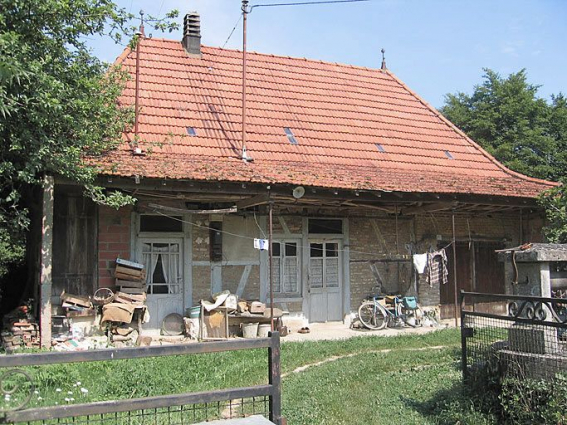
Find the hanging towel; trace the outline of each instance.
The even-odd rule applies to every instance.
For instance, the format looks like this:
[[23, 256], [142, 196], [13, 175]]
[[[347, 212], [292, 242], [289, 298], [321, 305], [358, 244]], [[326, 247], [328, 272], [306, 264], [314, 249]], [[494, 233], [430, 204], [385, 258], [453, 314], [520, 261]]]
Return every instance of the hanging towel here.
[[424, 273], [427, 263], [428, 255], [426, 254], [414, 254], [413, 257], [413, 264], [417, 272], [420, 274]]

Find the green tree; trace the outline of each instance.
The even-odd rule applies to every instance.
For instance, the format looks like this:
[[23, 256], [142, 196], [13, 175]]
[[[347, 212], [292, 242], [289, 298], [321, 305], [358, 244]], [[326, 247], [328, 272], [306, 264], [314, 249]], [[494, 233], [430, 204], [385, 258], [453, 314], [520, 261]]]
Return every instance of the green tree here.
[[551, 105], [544, 99], [537, 97], [538, 86], [528, 83], [525, 69], [504, 78], [495, 72], [487, 69], [483, 77], [483, 83], [474, 87], [472, 95], [461, 93], [446, 95], [445, 104], [440, 110], [444, 115], [501, 162], [511, 169], [530, 176], [556, 181], [567, 172], [567, 156], [563, 153], [558, 155], [559, 149], [567, 143], [567, 126], [553, 120], [566, 113], [565, 98], [561, 95], [554, 98]]
[[[133, 201], [130, 197], [117, 193], [106, 193], [102, 188], [94, 186], [97, 170], [89, 163], [89, 158], [98, 156], [113, 148], [120, 139], [120, 135], [131, 121], [132, 111], [120, 108], [117, 100], [126, 77], [119, 69], [111, 68], [93, 56], [85, 44], [86, 37], [99, 36], [110, 36], [119, 42], [123, 36], [132, 37], [134, 28], [133, 16], [109, 0], [0, 0], [0, 164], [0, 276], [7, 264], [21, 258], [25, 232], [29, 223], [29, 202], [44, 173], [53, 173], [84, 185], [87, 194], [98, 202], [117, 206]], [[166, 21], [149, 18], [150, 23], [159, 29], [176, 28]], [[167, 19], [177, 16], [175, 11], [168, 14]]]
[[[529, 176], [555, 181], [567, 181], [567, 99], [561, 94], [551, 97], [551, 103], [537, 96], [539, 86], [528, 83], [525, 69], [504, 78], [492, 70], [486, 69], [482, 84], [475, 86], [472, 94], [459, 93], [446, 95], [445, 104], [440, 110], [450, 120], [507, 167], [513, 170]], [[544, 230], [548, 239], [553, 242], [567, 243], [567, 194], [563, 186], [544, 193], [540, 198], [540, 203], [546, 210], [548, 225]]]

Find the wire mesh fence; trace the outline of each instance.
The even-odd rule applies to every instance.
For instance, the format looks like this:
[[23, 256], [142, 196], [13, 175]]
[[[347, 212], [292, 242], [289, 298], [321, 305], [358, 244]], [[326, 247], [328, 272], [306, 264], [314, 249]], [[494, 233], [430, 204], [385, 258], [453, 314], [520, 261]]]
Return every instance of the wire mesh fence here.
[[76, 425], [86, 424], [93, 425], [108, 425], [112, 424], [123, 425], [141, 425], [145, 424], [168, 425], [196, 424], [213, 420], [233, 418], [242, 418], [254, 415], [269, 416], [269, 396], [262, 396], [222, 401], [149, 409], [134, 410], [123, 412], [104, 413], [55, 419], [47, 419], [35, 421], [17, 422], [33, 425], [71, 424]]
[[553, 379], [559, 374], [567, 373], [567, 300], [563, 299], [470, 293], [462, 293], [461, 316], [463, 373], [466, 382], [501, 380], [506, 378], [529, 379]]

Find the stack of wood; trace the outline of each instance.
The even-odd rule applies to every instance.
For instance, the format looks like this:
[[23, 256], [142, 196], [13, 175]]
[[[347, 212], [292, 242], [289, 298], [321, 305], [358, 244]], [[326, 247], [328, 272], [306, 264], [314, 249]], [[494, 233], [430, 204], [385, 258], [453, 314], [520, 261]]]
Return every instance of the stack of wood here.
[[3, 330], [1, 333], [2, 344], [7, 352], [11, 352], [18, 348], [40, 348], [40, 339], [39, 326], [30, 313], [30, 307], [27, 305], [22, 305], [4, 316], [3, 323]]
[[146, 272], [143, 265], [138, 263], [118, 258], [116, 261], [116, 269], [115, 271], [116, 285], [119, 291], [125, 294], [140, 295], [144, 295], [144, 303], [145, 301], [145, 295], [147, 291], [146, 282]]

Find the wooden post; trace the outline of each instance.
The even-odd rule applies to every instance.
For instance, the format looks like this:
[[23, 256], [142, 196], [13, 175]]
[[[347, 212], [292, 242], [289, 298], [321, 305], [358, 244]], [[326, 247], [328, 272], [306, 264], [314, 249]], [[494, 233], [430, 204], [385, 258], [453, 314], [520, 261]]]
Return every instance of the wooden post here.
[[273, 204], [270, 198], [269, 205], [269, 239], [268, 243], [269, 263], [269, 283], [270, 305], [271, 331], [274, 331], [274, 304], [273, 281], [273, 255], [272, 251], [273, 235]]
[[280, 356], [280, 341], [279, 332], [270, 331], [271, 344], [268, 350], [269, 362], [269, 384], [273, 386], [269, 404], [269, 419], [275, 424], [280, 425], [282, 424], [281, 411], [281, 379]]
[[453, 281], [454, 287], [454, 312], [455, 326], [458, 327], [459, 310], [458, 295], [457, 267], [456, 241], [456, 236], [455, 215], [453, 211], [452, 216], [452, 230], [453, 236], [452, 240], [453, 254], [453, 271], [454, 283]]
[[41, 233], [42, 231], [41, 242], [40, 275], [40, 301], [39, 305], [40, 309], [40, 330], [41, 346], [48, 349], [51, 345], [51, 303], [52, 281], [52, 264], [53, 242], [53, 215], [54, 193], [54, 180], [53, 176], [45, 175], [43, 183], [42, 220]]

